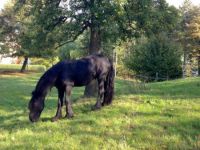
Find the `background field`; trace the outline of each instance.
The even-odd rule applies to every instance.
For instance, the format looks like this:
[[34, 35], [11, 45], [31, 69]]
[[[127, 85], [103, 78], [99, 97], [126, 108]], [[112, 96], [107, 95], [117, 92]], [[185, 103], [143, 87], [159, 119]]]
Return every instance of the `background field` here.
[[83, 88], [75, 88], [73, 91], [73, 106], [75, 117], [69, 120], [65, 119], [52, 123], [49, 119], [55, 115], [57, 102], [57, 94], [55, 88], [47, 97], [46, 106], [42, 114], [41, 119], [38, 123], [30, 123], [28, 119], [28, 114], [27, 105], [31, 95], [31, 91], [33, 90], [36, 83], [41, 74], [36, 73], [32, 74], [22, 74], [0, 75], [0, 149], [88, 149], [124, 149], [188, 149], [200, 149], [200, 78], [190, 78], [183, 80], [177, 80], [165, 82], [146, 84], [147, 85], [124, 80], [117, 79], [115, 83], [115, 98], [112, 105], [106, 107], [99, 111], [91, 111], [91, 106], [95, 103], [95, 99], [87, 99], [81, 98], [83, 92]]
[[[21, 69], [22, 65], [20, 64], [0, 64], [0, 72], [12, 72], [16, 71], [17, 72]], [[44, 65], [28, 65], [26, 69], [28, 71], [39, 72], [43, 72], [47, 69], [46, 68]]]

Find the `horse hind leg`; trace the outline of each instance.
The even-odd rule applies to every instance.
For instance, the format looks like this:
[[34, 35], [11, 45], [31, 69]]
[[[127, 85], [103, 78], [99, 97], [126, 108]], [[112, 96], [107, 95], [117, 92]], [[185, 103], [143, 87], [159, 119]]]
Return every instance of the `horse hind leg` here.
[[68, 86], [67, 84], [65, 91], [66, 90], [65, 102], [66, 106], [66, 116], [64, 117], [68, 118], [72, 118], [73, 116], [73, 112], [70, 99], [71, 94], [72, 86]]
[[53, 122], [58, 120], [58, 119], [62, 118], [62, 110], [63, 102], [64, 94], [64, 90], [62, 89], [58, 89], [58, 99], [57, 110], [56, 114], [52, 119]]
[[92, 110], [96, 110], [101, 109], [103, 100], [104, 98], [104, 81], [105, 80], [102, 79], [98, 80], [98, 95], [96, 104], [92, 107]]

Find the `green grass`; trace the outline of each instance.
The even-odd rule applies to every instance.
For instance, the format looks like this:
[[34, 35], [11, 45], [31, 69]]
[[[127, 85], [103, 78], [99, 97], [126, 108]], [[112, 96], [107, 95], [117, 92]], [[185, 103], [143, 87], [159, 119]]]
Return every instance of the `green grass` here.
[[200, 149], [200, 78], [190, 78], [183, 80], [177, 80], [165, 82], [146, 84], [146, 85], [123, 80], [116, 80], [115, 98], [112, 105], [105, 107], [99, 111], [91, 111], [91, 106], [95, 103], [95, 99], [82, 99], [83, 88], [74, 88], [72, 97], [74, 113], [75, 115], [73, 119], [63, 119], [57, 122], [51, 123], [50, 118], [55, 115], [57, 102], [57, 94], [55, 89], [47, 96], [46, 105], [39, 122], [35, 123], [30, 123], [28, 119], [28, 114], [27, 105], [31, 95], [30, 94], [41, 74], [36, 73], [19, 76], [20, 75], [0, 75], [0, 149], [60, 149], [79, 149], [92, 150], [99, 149], [101, 150], [106, 149], [113, 150], [118, 149], [122, 150], [135, 149], [173, 149], [192, 149]]
[[[21, 69], [22, 65], [23, 64], [0, 64], [0, 72], [5, 71], [19, 71]], [[47, 69], [46, 68], [44, 65], [28, 65], [26, 70], [28, 71], [43, 72]]]

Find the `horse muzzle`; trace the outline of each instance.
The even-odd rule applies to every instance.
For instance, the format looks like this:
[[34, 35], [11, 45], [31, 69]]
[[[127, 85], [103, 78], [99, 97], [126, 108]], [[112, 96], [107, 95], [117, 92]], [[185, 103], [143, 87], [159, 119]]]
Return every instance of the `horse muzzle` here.
[[29, 116], [29, 120], [32, 122], [37, 122], [39, 119], [39, 117], [36, 117], [34, 114], [30, 113]]

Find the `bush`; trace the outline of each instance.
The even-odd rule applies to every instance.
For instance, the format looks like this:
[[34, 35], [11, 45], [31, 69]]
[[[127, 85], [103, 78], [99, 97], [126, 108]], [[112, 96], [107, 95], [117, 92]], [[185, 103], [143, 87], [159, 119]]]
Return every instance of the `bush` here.
[[137, 45], [132, 47], [129, 58], [126, 62], [127, 67], [132, 70], [136, 72], [136, 75], [140, 75], [149, 77], [148, 80], [150, 81], [155, 80], [156, 76], [161, 80], [169, 79], [173, 79], [181, 76], [181, 48], [176, 44], [178, 43], [173, 42], [164, 34], [159, 34], [161, 35], [154, 36], [149, 39], [145, 40], [142, 40], [145, 42], [141, 42]]
[[[20, 64], [0, 64], [0, 71], [19, 71], [21, 69], [22, 65]], [[43, 65], [28, 65], [27, 67], [27, 71], [42, 72], [46, 71], [46, 67]]]
[[116, 71], [117, 77], [120, 77], [126, 79], [132, 78], [132, 76], [134, 73], [134, 72], [123, 65], [117, 65], [116, 68], [117, 73]]

